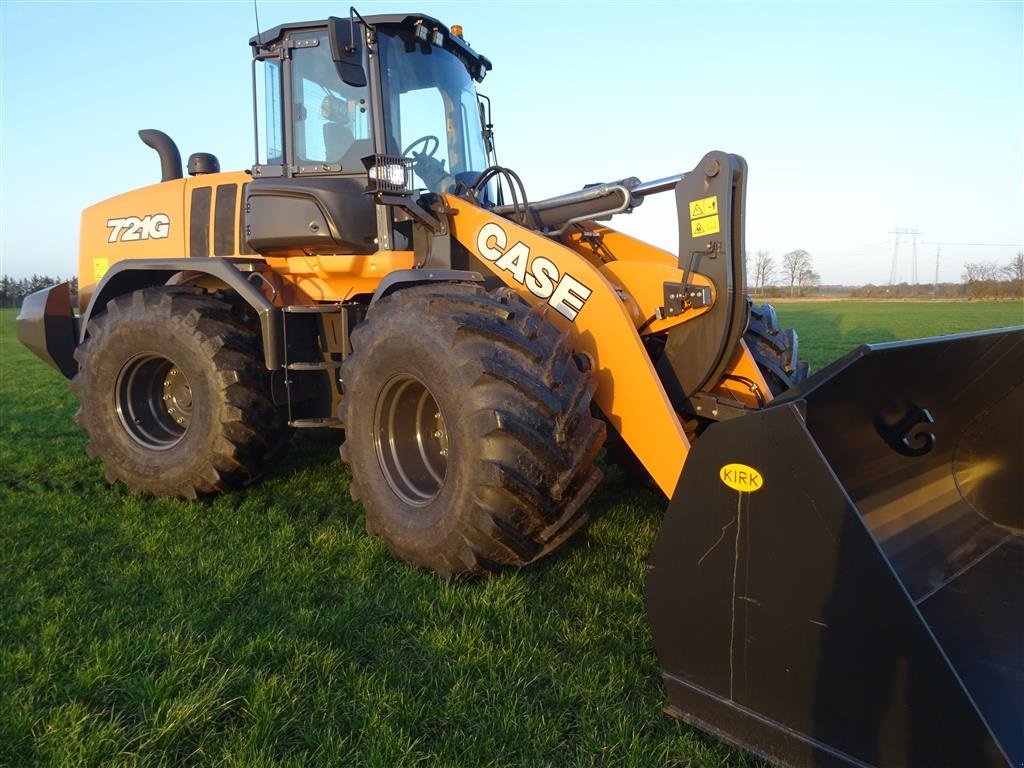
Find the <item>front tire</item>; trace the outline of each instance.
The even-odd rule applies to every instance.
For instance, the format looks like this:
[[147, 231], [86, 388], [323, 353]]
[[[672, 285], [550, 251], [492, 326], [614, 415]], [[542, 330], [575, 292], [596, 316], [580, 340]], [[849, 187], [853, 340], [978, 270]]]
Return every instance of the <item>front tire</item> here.
[[259, 332], [240, 308], [193, 287], [165, 286], [140, 290], [110, 301], [105, 312], [89, 322], [87, 340], [75, 350], [79, 371], [70, 384], [81, 405], [74, 421], [88, 433], [87, 454], [104, 462], [108, 482], [123, 482], [133, 493], [188, 498], [242, 486], [262, 474], [287, 440], [288, 432], [282, 415], [269, 398], [269, 376], [262, 363]]
[[567, 338], [507, 288], [490, 293], [469, 284], [442, 284], [405, 288], [377, 302], [352, 336], [353, 353], [343, 363], [345, 440], [341, 456], [352, 469], [351, 494], [365, 507], [367, 531], [376, 535], [401, 559], [446, 575], [529, 563], [552, 551], [582, 525], [587, 518], [586, 501], [602, 477], [594, 462], [605, 437], [604, 423], [590, 415], [593, 380], [573, 356]]
[[794, 329], [780, 329], [776, 312], [772, 304], [750, 305], [750, 320], [743, 338], [760, 369], [773, 396], [777, 396], [806, 379], [809, 373], [809, 363], [798, 360], [798, 339]]

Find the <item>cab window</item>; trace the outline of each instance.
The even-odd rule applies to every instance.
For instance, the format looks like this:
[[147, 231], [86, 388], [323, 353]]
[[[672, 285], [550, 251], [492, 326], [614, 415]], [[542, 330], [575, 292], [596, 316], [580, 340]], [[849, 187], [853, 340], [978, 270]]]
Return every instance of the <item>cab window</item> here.
[[318, 41], [314, 46], [294, 48], [290, 71], [292, 103], [292, 129], [294, 162], [300, 166], [304, 163], [321, 163], [340, 164], [343, 172], [365, 172], [361, 159], [373, 153], [368, 108], [368, 89], [349, 86], [342, 81], [331, 58], [329, 40], [326, 32], [315, 35], [307, 34], [296, 39]]
[[281, 68], [280, 61], [271, 59], [257, 62], [263, 73], [257, 80], [256, 96], [257, 102], [257, 115], [263, 114], [263, 120], [257, 120], [258, 139], [257, 144], [258, 151], [257, 164], [283, 164], [283, 146]]

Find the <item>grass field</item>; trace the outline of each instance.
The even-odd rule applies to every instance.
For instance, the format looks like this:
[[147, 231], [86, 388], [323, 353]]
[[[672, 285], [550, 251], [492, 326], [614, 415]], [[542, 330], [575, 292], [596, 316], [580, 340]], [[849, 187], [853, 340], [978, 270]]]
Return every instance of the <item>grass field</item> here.
[[987, 328], [1024, 324], [1024, 302], [872, 302], [862, 301], [826, 302], [775, 301], [781, 325], [798, 329], [801, 358], [810, 361], [812, 370], [818, 370], [860, 344], [957, 333]]
[[[298, 440], [276, 470], [256, 488], [199, 502], [138, 499], [104, 482], [100, 465], [84, 456], [85, 437], [71, 424], [75, 405], [63, 380], [15, 342], [12, 311], [0, 312], [0, 765], [133, 765], [754, 766], [757, 762], [662, 714], [662, 697], [641, 595], [644, 561], [660, 522], [664, 501], [653, 493], [627, 488], [615, 469], [592, 501], [593, 523], [568, 546], [537, 566], [493, 578], [445, 582], [391, 559], [378, 541], [365, 537], [361, 509], [347, 498], [347, 474], [331, 441]], [[803, 354], [817, 369], [856, 344], [1024, 322], [1022, 304], [786, 303], [778, 307], [783, 324], [798, 327]]]

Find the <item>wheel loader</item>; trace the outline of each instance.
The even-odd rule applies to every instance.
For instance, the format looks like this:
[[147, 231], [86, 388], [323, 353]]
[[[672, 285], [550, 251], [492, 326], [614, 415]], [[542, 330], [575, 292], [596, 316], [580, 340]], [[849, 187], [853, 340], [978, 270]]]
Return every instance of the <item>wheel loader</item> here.
[[[17, 323], [21, 340], [71, 381], [90, 454], [133, 493], [191, 498], [247, 485], [270, 468], [295, 429], [344, 429], [341, 457], [351, 467], [351, 493], [365, 509], [367, 529], [407, 562], [447, 574], [522, 566], [550, 553], [586, 522], [602, 446], [649, 478], [671, 501], [648, 563], [645, 599], [671, 714], [780, 765], [1010, 766], [1024, 764], [1024, 535], [1022, 479], [1024, 327], [860, 347], [811, 377], [798, 359], [796, 334], [780, 329], [770, 306], [752, 307], [744, 285], [745, 161], [737, 155], [713, 150], [686, 172], [647, 182], [628, 177], [533, 201], [517, 173], [496, 163], [490, 103], [475, 90], [492, 66], [464, 40], [461, 29], [419, 14], [362, 16], [352, 9], [348, 17], [280, 25], [251, 39], [256, 158], [250, 170], [224, 173], [211, 153], [191, 154], [185, 177], [174, 141], [155, 129], [138, 134], [160, 156], [161, 182], [97, 203], [82, 215], [78, 307], [65, 283], [27, 297]], [[676, 196], [680, 247], [671, 254], [613, 229], [606, 222], [662, 192]]]

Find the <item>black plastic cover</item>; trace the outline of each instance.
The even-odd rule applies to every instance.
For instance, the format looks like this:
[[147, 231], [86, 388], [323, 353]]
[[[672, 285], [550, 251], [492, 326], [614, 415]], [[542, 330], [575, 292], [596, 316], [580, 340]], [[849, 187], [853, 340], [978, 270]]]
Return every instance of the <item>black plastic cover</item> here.
[[202, 152], [198, 152], [190, 155], [187, 165], [187, 169], [190, 176], [216, 173], [220, 173], [220, 166], [219, 161], [214, 154]]
[[312, 249], [327, 253], [370, 253], [375, 250], [376, 222], [374, 203], [365, 193], [366, 177], [299, 177], [287, 179], [268, 178], [254, 179], [246, 187], [245, 217], [246, 239], [250, 247], [261, 254], [297, 248]]

